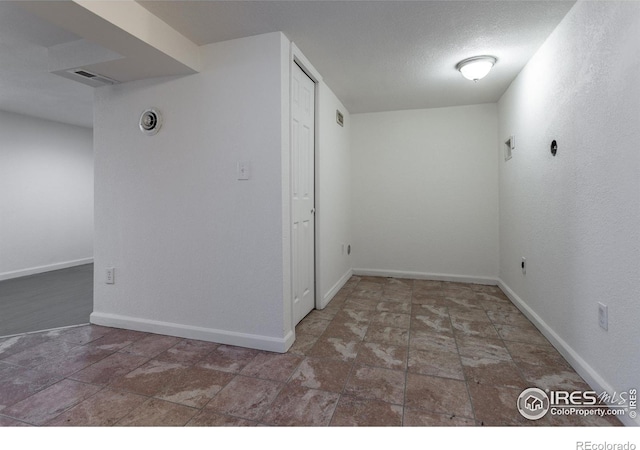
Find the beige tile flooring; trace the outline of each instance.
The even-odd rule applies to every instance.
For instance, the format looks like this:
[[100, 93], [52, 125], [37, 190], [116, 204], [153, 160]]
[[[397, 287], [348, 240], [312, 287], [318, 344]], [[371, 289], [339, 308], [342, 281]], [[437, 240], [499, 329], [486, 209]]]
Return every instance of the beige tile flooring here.
[[616, 419], [548, 416], [534, 423], [525, 419], [516, 411], [516, 400], [522, 389], [532, 386], [551, 389], [588, 389], [587, 385], [497, 287], [443, 282], [353, 276], [325, 310], [314, 310], [296, 327], [296, 342], [286, 355], [206, 342], [90, 325], [2, 339], [0, 343], [0, 425], [99, 426], [244, 426], [267, 425], [292, 426], [388, 426], [621, 425]]

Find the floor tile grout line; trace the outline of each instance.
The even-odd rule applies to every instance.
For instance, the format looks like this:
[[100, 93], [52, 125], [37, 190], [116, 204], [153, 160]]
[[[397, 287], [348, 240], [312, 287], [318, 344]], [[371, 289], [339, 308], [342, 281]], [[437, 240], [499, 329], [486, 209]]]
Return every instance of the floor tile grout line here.
[[[471, 395], [471, 391], [469, 385], [469, 381], [466, 373], [464, 369], [464, 365], [462, 363], [462, 356], [460, 352], [459, 339], [454, 331], [453, 336], [456, 348], [458, 359], [462, 372], [463, 379], [467, 396], [471, 409], [472, 419], [477, 426], [478, 422], [475, 410], [475, 406]], [[447, 312], [452, 330], [453, 330], [453, 322], [451, 319], [450, 310], [451, 309], [447, 308]]]
[[[41, 424], [30, 423], [31, 425], [36, 426], [46, 426], [47, 424], [61, 415], [72, 409], [81, 403], [97, 394], [105, 388], [89, 383], [84, 383], [79, 381], [73, 380], [67, 380], [72, 381], [78, 383], [91, 386], [99, 387], [98, 391], [74, 403], [50, 419], [45, 422]], [[65, 378], [53, 384], [57, 384], [68, 379]], [[26, 400], [30, 397], [28, 397], [23, 400]], [[54, 385], [48, 386], [50, 387]], [[17, 404], [21, 402], [15, 403]]]
[[403, 394], [403, 401], [402, 410], [401, 425], [405, 427], [406, 414], [407, 406], [407, 394], [409, 378], [409, 369], [410, 347], [412, 331], [413, 303], [413, 282], [412, 287], [410, 301], [410, 318], [408, 336], [406, 346], [406, 358], [407, 358], [405, 370], [405, 378]]
[[[504, 346], [511, 359], [511, 361], [516, 368], [517, 372], [525, 383], [530, 385], [532, 384], [529, 378], [526, 377], [519, 364], [516, 363], [516, 358], [513, 357], [513, 355], [509, 349], [507, 342], [514, 342], [512, 341], [506, 341], [495, 326], [495, 322], [490, 319]], [[485, 312], [487, 311], [485, 308]], [[505, 295], [503, 291], [504, 296]]]
[[[338, 397], [328, 422], [327, 426], [332, 426], [333, 421], [337, 410], [343, 395], [344, 391], [353, 371], [355, 358], [353, 358], [353, 361], [349, 361], [350, 366], [349, 368], [349, 372], [346, 377], [341, 390], [338, 394]], [[331, 321], [332, 324], [337, 315], [344, 311], [344, 306], [348, 300], [350, 293], [346, 297], [344, 304], [342, 304], [338, 312]]]
[[[143, 403], [147, 402], [151, 399], [153, 399], [181, 406], [197, 409], [200, 411], [202, 411], [206, 405], [212, 399], [210, 399], [200, 408], [182, 403], [176, 402], [158, 397], [154, 394], [150, 395], [142, 393], [132, 390], [115, 386], [113, 385], [118, 379], [123, 378], [128, 374], [136, 370], [149, 362], [153, 360], [158, 356], [165, 352], [166, 350], [155, 355], [150, 357], [147, 355], [139, 355], [131, 354], [129, 355], [136, 356], [143, 356], [147, 359], [137, 366], [121, 376], [109, 383], [105, 384], [98, 384], [86, 382], [70, 378], [69, 377], [76, 373], [80, 372], [77, 371], [65, 378], [75, 382], [102, 387], [97, 392], [83, 400], [79, 403], [70, 408], [71, 409], [81, 403], [98, 394], [98, 393], [108, 389], [113, 391], [120, 392], [128, 393], [147, 398]], [[215, 351], [215, 348], [205, 356], [196, 362], [187, 366], [190, 368], [194, 367], [207, 356]], [[121, 352], [118, 350], [108, 355], [111, 356], [117, 353], [123, 354], [130, 354], [126, 352]], [[116, 422], [116, 424], [122, 420], [125, 416], [130, 413], [127, 413]], [[233, 373], [234, 377], [225, 386], [231, 382], [235, 377], [239, 373]], [[180, 341], [170, 348], [172, 348], [180, 342], [186, 339], [181, 339]], [[69, 410], [69, 409], [61, 413], [62, 414]], [[91, 367], [90, 365], [85, 368]], [[99, 361], [93, 364], [97, 364]], [[224, 387], [220, 389], [221, 391]]]
[[[333, 422], [334, 418], [339, 405], [342, 398], [345, 394], [345, 391], [355, 369], [355, 361], [357, 357], [357, 352], [356, 356], [347, 362], [350, 364], [349, 372], [345, 380], [340, 393], [333, 412], [329, 421], [329, 427]], [[368, 321], [367, 328], [368, 332], [369, 323]], [[344, 306], [341, 309], [342, 312], [344, 310]], [[364, 342], [364, 335], [363, 340]], [[366, 337], [366, 331], [365, 334]]]
[[[376, 366], [371, 366], [360, 363], [357, 363], [358, 355], [361, 346], [359, 346], [355, 357], [351, 359], [350, 364], [350, 368], [349, 373], [346, 378], [342, 391], [340, 392], [339, 397], [331, 417], [330, 424], [332, 423], [339, 405], [340, 401], [343, 397], [353, 397], [353, 398], [365, 401], [382, 401], [379, 399], [372, 399], [364, 398], [353, 395], [351, 395], [346, 392], [347, 386], [353, 375], [357, 365], [369, 367], [381, 368]], [[365, 331], [365, 334], [362, 338], [360, 344], [364, 345], [367, 332]], [[367, 331], [371, 324], [370, 319], [367, 323]], [[374, 299], [378, 304], [382, 301], [378, 299]], [[404, 409], [404, 405], [400, 405]], [[370, 312], [377, 312], [374, 310]]]
[[[61, 379], [42, 389], [44, 389], [66, 380], [70, 380], [76, 382], [95, 386], [100, 388], [96, 392], [74, 404], [50, 420], [53, 420], [60, 415], [74, 408], [79, 404], [103, 392], [108, 389], [116, 390], [127, 391], [123, 389], [112, 387], [113, 383], [107, 384], [96, 384], [73, 379], [72, 376], [78, 372], [92, 366], [117, 353], [128, 354], [120, 350], [122, 350], [129, 347], [134, 344], [132, 343], [124, 347], [116, 350], [101, 359], [90, 364], [79, 370], [65, 376]], [[358, 347], [355, 354], [355, 357], [348, 360], [349, 366], [349, 373], [346, 378], [341, 390], [335, 403], [329, 422], [329, 426], [335, 415], [340, 399], [344, 396], [349, 396], [345, 391], [348, 383], [352, 375], [358, 366], [372, 367], [389, 370], [400, 370], [373, 364], [358, 362], [358, 357], [363, 348]], [[290, 385], [291, 379], [303, 362], [309, 358], [311, 358], [305, 354], [310, 350], [305, 350], [302, 355], [296, 353], [295, 356], [300, 357], [300, 360], [295, 368], [291, 372], [287, 380], [283, 382], [279, 380], [274, 380], [270, 378], [262, 378], [258, 376], [254, 376], [244, 375], [238, 372], [233, 372], [233, 378], [228, 382], [230, 382], [238, 376], [243, 376], [258, 379], [263, 379], [280, 383], [280, 389], [264, 412], [263, 415], [269, 410], [284, 388]], [[411, 341], [412, 333], [416, 331], [410, 318], [409, 327], [407, 331], [407, 342], [402, 346], [406, 351], [406, 363], [404, 369], [405, 384], [404, 387], [402, 409], [402, 424], [404, 424], [407, 399], [407, 382], [409, 374], [411, 373], [409, 367], [409, 353], [411, 350]], [[496, 326], [497, 322], [489, 318], [492, 327], [498, 335], [498, 339], [500, 343], [506, 349], [509, 356], [509, 361], [515, 364], [521, 377], [526, 380], [519, 364], [516, 364], [513, 353], [506, 344], [511, 343], [529, 343], [505, 339], [498, 331]], [[206, 410], [206, 405], [212, 400], [210, 399], [199, 408], [158, 398], [154, 396], [146, 396], [133, 391], [130, 391], [137, 395], [141, 395], [147, 398], [145, 402], [149, 401], [148, 398], [160, 400], [182, 406], [185, 406], [193, 409], [197, 411], [187, 422], [188, 424], [194, 417]], [[128, 371], [127, 373], [130, 373], [134, 371], [139, 367], [154, 359], [164, 352], [178, 345], [187, 339], [181, 339], [168, 349], [153, 356], [143, 355], [146, 359], [145, 361], [141, 362], [139, 366]], [[471, 400], [470, 392], [469, 390], [470, 382], [466, 374], [463, 369], [464, 380], [472, 410], [473, 416], [472, 420], [477, 421], [474, 404]], [[460, 348], [458, 344], [458, 339], [462, 338], [454, 331], [453, 336], [456, 347], [456, 350], [459, 361], [461, 357]], [[358, 342], [362, 345], [364, 345], [368, 330], [372, 324], [371, 320], [367, 321], [366, 329], [363, 337], [358, 339]], [[193, 367], [215, 351], [213, 348], [210, 352], [200, 358], [195, 362], [187, 364], [188, 367]], [[95, 340], [89, 341], [83, 344], [76, 342], [64, 341], [76, 345], [76, 347], [86, 345], [101, 338], [96, 338]], [[408, 304], [410, 305], [409, 314], [411, 319], [413, 316], [413, 311], [416, 307], [412, 301]], [[336, 316], [339, 312], [344, 310], [345, 304], [343, 303], [340, 309], [328, 322], [333, 322]], [[418, 408], [418, 409], [436, 414], [445, 415], [440, 411], [432, 411], [428, 409]], [[451, 311], [447, 307], [447, 316], [450, 324], [452, 324], [452, 320]], [[383, 298], [369, 299], [377, 305], [384, 300]], [[152, 333], [144, 333], [137, 339], [139, 340], [154, 334]], [[488, 310], [488, 309], [481, 302], [480, 308], [486, 315]], [[371, 314], [376, 314], [385, 313], [385, 311], [378, 311], [376, 306], [375, 310], [370, 311]], [[244, 367], [254, 361], [259, 353], [256, 353]], [[2, 414], [0, 410], [0, 417], [8, 417], [14, 420], [20, 421], [20, 419], [13, 418]], [[384, 345], [388, 347], [398, 347], [388, 343], [380, 343], [380, 345]], [[350, 291], [351, 292], [356, 289], [357, 284], [353, 284]], [[380, 283], [383, 291], [387, 285], [383, 283]], [[436, 378], [451, 379], [449, 377], [439, 377]], [[476, 294], [476, 299], [479, 297], [477, 292], [472, 290]], [[479, 336], [480, 339], [491, 339], [480, 336]], [[241, 418], [244, 420], [252, 421], [252, 419]], [[502, 361], [504, 359], [497, 358], [491, 358]], [[29, 396], [24, 399], [17, 402], [18, 403], [29, 398]], [[216, 394], [224, 389], [223, 386]], [[393, 314], [406, 314], [403, 312]], [[218, 415], [223, 413], [215, 411]], [[32, 370], [31, 368], [27, 368], [24, 370]], [[230, 417], [236, 417], [231, 415], [226, 415]], [[413, 297], [413, 289], [412, 291], [411, 297]], [[517, 324], [512, 326], [517, 328]], [[33, 368], [39, 367], [39, 364]], [[323, 391], [327, 393], [332, 391]], [[356, 310], [360, 312], [364, 310]], [[319, 337], [315, 337], [316, 341]], [[318, 358], [322, 359], [322, 357], [314, 357]], [[338, 359], [336, 358], [328, 358], [331, 359]], [[464, 305], [460, 305], [462, 308]], [[125, 374], [121, 376], [127, 376]], [[324, 390], [318, 389], [316, 389], [322, 391]], [[257, 423], [263, 423], [258, 421]]]
[[20, 419], [18, 419], [1, 413], [3, 412], [0, 410], [0, 418], [5, 418], [21, 423], [27, 425], [32, 426], [34, 425], [30, 423]]

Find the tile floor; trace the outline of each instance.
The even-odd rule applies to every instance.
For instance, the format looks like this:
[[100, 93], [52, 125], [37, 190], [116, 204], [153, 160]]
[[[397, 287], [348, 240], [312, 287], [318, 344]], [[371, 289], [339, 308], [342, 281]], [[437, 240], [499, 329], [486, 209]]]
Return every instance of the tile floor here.
[[323, 311], [315, 310], [296, 327], [297, 341], [287, 354], [279, 354], [180, 338], [89, 325], [75, 328], [19, 336], [0, 340], [0, 425], [95, 426], [243, 426], [267, 425], [290, 426], [390, 426], [621, 425], [615, 418], [546, 417], [532, 423], [516, 412], [516, 399], [524, 388], [588, 389], [587, 385], [497, 287], [466, 284], [354, 276]]

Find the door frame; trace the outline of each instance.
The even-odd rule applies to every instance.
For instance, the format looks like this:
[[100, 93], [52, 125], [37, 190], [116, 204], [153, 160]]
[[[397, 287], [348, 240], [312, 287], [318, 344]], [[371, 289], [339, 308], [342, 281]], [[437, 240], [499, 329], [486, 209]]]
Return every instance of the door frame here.
[[[314, 126], [315, 130], [314, 135], [314, 204], [315, 208], [314, 223], [314, 285], [315, 301], [314, 308], [319, 305], [320, 277], [319, 269], [320, 265], [319, 242], [319, 229], [318, 225], [321, 212], [319, 206], [318, 185], [319, 175], [318, 177], [320, 138], [319, 110], [320, 102], [319, 87], [322, 82], [322, 77], [300, 50], [292, 41], [290, 47], [289, 68], [289, 103], [288, 107], [289, 111], [288, 118], [289, 140], [289, 155], [291, 155], [291, 118], [292, 84], [294, 64], [298, 65], [302, 70], [314, 83]], [[289, 288], [291, 327], [295, 336], [295, 329], [293, 309], [293, 264], [290, 264]], [[290, 177], [289, 178], [289, 211], [293, 211], [292, 186], [293, 179], [292, 172], [293, 168], [291, 158], [289, 158]], [[289, 239], [291, 240], [293, 235], [292, 230], [292, 221], [289, 219]], [[293, 245], [290, 241], [290, 261], [293, 261]]]

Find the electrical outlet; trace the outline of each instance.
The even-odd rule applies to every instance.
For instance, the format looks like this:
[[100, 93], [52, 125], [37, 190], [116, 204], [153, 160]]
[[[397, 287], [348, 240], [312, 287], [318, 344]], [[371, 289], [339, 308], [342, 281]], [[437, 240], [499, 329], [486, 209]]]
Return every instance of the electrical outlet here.
[[237, 165], [237, 180], [250, 180], [251, 176], [251, 163], [246, 161], [242, 162], [238, 162]]
[[608, 330], [608, 306], [604, 304], [599, 302], [598, 305], [598, 318], [599, 326], [605, 330]]
[[108, 284], [114, 284], [115, 282], [115, 269], [113, 268], [107, 268], [106, 270], [105, 279], [105, 283]]
[[526, 274], [526, 258], [524, 257], [522, 257], [521, 265], [522, 273], [525, 274]]

